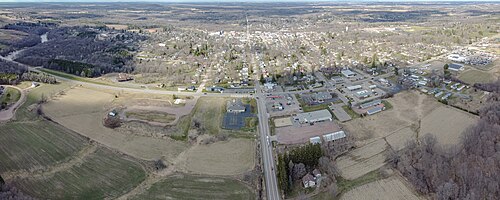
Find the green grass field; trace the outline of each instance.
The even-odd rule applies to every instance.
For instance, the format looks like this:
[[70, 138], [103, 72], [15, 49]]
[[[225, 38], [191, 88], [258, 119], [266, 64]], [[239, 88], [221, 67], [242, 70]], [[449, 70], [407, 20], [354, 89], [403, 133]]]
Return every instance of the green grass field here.
[[77, 81], [92, 83], [102, 85], [111, 85], [111, 84], [104, 82], [98, 81], [88, 78], [86, 78], [62, 72], [49, 69], [41, 68], [37, 69], [48, 74], [50, 74], [55, 76], [64, 78]]
[[224, 112], [225, 114], [225, 106], [227, 99], [219, 98], [213, 98], [207, 97], [205, 98], [201, 98], [199, 99], [195, 108], [195, 112], [193, 118], [202, 124], [202, 125], [206, 130], [209, 134], [215, 135], [220, 134], [223, 117]]
[[80, 165], [73, 166], [67, 170], [58, 172], [51, 176], [29, 179], [31, 178], [16, 181], [16, 185], [25, 192], [34, 197], [46, 199], [101, 199], [117, 197], [133, 189], [145, 179], [146, 175], [144, 170], [141, 165], [133, 161], [126, 159], [107, 149], [101, 148], [95, 152], [84, 158], [84, 162]]
[[146, 191], [143, 193], [132, 198], [135, 199], [201, 199], [216, 199], [220, 200], [227, 199], [236, 199], [240, 200], [249, 199], [255, 199], [255, 194], [246, 186], [238, 181], [226, 178], [206, 177], [186, 175], [182, 175], [178, 175], [172, 176], [160, 182], [156, 183]]
[[493, 75], [487, 72], [485, 72], [477, 70], [470, 70], [464, 72], [459, 75], [459, 79], [465, 82], [470, 84], [479, 83], [487, 83], [493, 81], [494, 79]]
[[16, 120], [27, 120], [31, 121], [35, 118], [36, 118], [35, 112], [31, 111], [29, 111], [28, 107], [39, 102], [42, 98], [46, 98], [47, 99], [52, 96], [53, 96], [66, 89], [71, 88], [72, 84], [65, 82], [61, 82], [63, 83], [53, 84], [43, 84], [40, 86], [30, 91], [27, 96], [26, 102], [17, 110], [16, 115]]
[[51, 165], [68, 159], [79, 151], [87, 144], [84, 138], [64, 128], [47, 121], [35, 121], [31, 122], [11, 122], [0, 126], [0, 172], [23, 169], [28, 169], [36, 167]]
[[349, 114], [352, 119], [359, 118], [360, 116], [353, 110], [352, 109], [352, 108], [347, 105], [342, 106], [342, 108]]
[[6, 89], [2, 95], [0, 97], [0, 105], [2, 104], [6, 105], [10, 105], [15, 103], [19, 100], [21, 96], [21, 92], [19, 90], [12, 88], [6, 88]]

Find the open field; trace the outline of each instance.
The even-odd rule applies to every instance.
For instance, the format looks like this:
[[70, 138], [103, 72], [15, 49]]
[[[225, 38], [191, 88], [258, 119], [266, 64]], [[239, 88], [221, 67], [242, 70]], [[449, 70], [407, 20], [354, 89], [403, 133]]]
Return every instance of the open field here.
[[419, 137], [422, 137], [427, 134], [433, 134], [437, 140], [440, 144], [445, 145], [458, 144], [463, 133], [466, 128], [476, 123], [478, 119], [478, 117], [460, 110], [454, 108], [442, 106], [436, 109], [422, 119], [420, 132], [419, 133]]
[[283, 118], [278, 118], [274, 119], [275, 126], [278, 128], [287, 126], [291, 126], [292, 124], [291, 117], [285, 117]]
[[345, 155], [340, 157], [336, 159], [336, 163], [341, 175], [345, 178], [351, 180], [355, 179], [364, 175], [379, 168], [385, 164], [386, 157], [385, 152], [388, 147], [386, 142], [382, 139], [378, 139], [368, 144], [351, 151]]
[[231, 139], [228, 141], [224, 141], [206, 145], [197, 145], [188, 150], [183, 156], [185, 157], [185, 161], [179, 163], [179, 168], [192, 172], [213, 175], [234, 175], [241, 174], [247, 171], [252, 170], [255, 165], [255, 153], [256, 145], [254, 141], [249, 139]]
[[398, 176], [396, 175], [391, 176], [391, 177], [362, 185], [355, 188], [342, 195], [341, 200], [364, 200], [373, 199], [396, 200], [404, 199], [407, 200], [417, 200], [421, 199], [409, 188], [407, 183]]
[[238, 199], [243, 200], [245, 199], [250, 200], [255, 199], [255, 195], [252, 190], [251, 190], [241, 182], [234, 180], [225, 178], [209, 177], [178, 174], [171, 176], [164, 180], [156, 183], [145, 192], [132, 198], [133, 199], [201, 199]]
[[193, 120], [197, 120], [206, 130], [208, 134], [215, 135], [219, 134], [221, 129], [222, 122], [224, 113], [226, 112], [225, 107], [228, 99], [218, 98], [200, 98], [198, 101], [195, 112], [193, 116]]
[[39, 169], [49, 165], [65, 161], [75, 154], [81, 149], [88, 144], [84, 138], [62, 127], [46, 121], [35, 121], [33, 122], [11, 122], [6, 124], [0, 125], [0, 173], [16, 170], [25, 170], [30, 171]]
[[66, 170], [56, 172], [51, 175], [23, 179], [15, 181], [16, 186], [28, 194], [38, 198], [61, 199], [100, 199], [116, 197], [132, 189], [145, 179], [146, 174], [141, 165], [130, 160], [126, 159], [107, 149], [101, 148], [86, 157], [81, 164], [73, 166]]
[[479, 83], [486, 83], [494, 81], [494, 76], [490, 73], [478, 70], [472, 69], [461, 73], [458, 78], [463, 81], [470, 84]]
[[34, 111], [35, 105], [41, 101], [39, 100], [45, 99], [49, 99], [53, 96], [72, 87], [72, 84], [67, 82], [64, 82], [56, 84], [42, 84], [38, 87], [29, 91], [28, 95], [27, 95], [25, 103], [17, 110], [15, 119], [20, 121], [27, 120], [32, 120], [37, 115]]
[[[43, 107], [44, 112], [51, 118], [64, 126], [111, 148], [116, 149], [131, 156], [147, 160], [152, 160], [162, 158], [170, 161], [186, 148], [186, 144], [168, 138], [162, 139], [158, 139], [144, 136], [128, 134], [124, 134], [112, 129], [103, 126], [102, 121], [103, 117], [107, 113], [107, 109], [114, 96], [108, 93], [81, 87], [77, 87], [66, 92], [66, 94], [46, 103]], [[80, 105], [79, 101], [84, 101]]]
[[417, 138], [417, 133], [411, 128], [413, 127], [408, 126], [397, 131], [386, 137], [387, 142], [393, 150], [398, 151], [402, 149], [406, 146], [409, 141], [416, 140]]
[[164, 124], [169, 124], [175, 121], [176, 120], [176, 116], [172, 114], [164, 113], [163, 112], [151, 111], [138, 110], [136, 111], [127, 111], [126, 114], [127, 118], [134, 120], [138, 120], [150, 122], [154, 122]]

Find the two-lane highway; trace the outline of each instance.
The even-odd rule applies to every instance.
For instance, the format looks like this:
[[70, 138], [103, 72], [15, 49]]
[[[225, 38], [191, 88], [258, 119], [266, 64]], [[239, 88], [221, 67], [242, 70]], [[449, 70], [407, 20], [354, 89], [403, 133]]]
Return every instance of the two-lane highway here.
[[278, 187], [277, 179], [275, 171], [275, 167], [273, 155], [273, 148], [271, 142], [269, 141], [270, 131], [269, 124], [268, 122], [269, 118], [265, 103], [265, 96], [261, 91], [259, 83], [257, 81], [256, 86], [256, 92], [258, 112], [259, 124], [259, 129], [261, 144], [261, 153], [262, 157], [265, 180], [266, 185], [267, 199], [272, 200], [280, 200], [280, 193]]

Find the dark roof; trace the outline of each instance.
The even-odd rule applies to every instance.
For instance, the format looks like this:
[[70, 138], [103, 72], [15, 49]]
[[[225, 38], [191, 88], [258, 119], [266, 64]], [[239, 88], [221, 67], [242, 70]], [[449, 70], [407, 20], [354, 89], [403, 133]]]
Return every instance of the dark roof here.
[[303, 182], [310, 181], [314, 181], [314, 177], [310, 174], [306, 174], [308, 175], [305, 175], [302, 179]]

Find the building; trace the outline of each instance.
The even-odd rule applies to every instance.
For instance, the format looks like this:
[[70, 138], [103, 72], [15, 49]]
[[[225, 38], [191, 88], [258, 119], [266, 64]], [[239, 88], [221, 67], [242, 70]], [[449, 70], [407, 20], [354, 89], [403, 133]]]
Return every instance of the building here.
[[357, 74], [352, 71], [348, 69], [344, 70], [341, 70], [341, 74], [346, 77], [348, 78], [356, 76], [356, 75]]
[[313, 144], [320, 144], [321, 142], [321, 138], [318, 136], [314, 137], [311, 137], [310, 139], [310, 143]]
[[196, 87], [194, 86], [191, 86], [187, 87], [187, 90], [190, 91], [195, 91], [196, 89]]
[[241, 113], [246, 111], [246, 107], [244, 106], [240, 100], [233, 99], [232, 101], [228, 101], [227, 106], [227, 112], [230, 113]]
[[317, 169], [314, 169], [312, 173], [314, 176], [314, 177], [318, 178], [322, 176], [321, 172]]
[[345, 87], [350, 91], [354, 91], [360, 89], [362, 89], [362, 86], [360, 85], [353, 85], [355, 86], [351, 86]]
[[315, 102], [321, 103], [325, 101], [326, 100], [331, 99], [333, 98], [331, 94], [327, 92], [320, 92], [313, 94], [312, 97], [313, 98]]
[[325, 110], [321, 110], [310, 112], [304, 113], [300, 113], [296, 115], [295, 120], [298, 120], [300, 124], [301, 123], [312, 123], [324, 121], [332, 121], [332, 116], [330, 112], [328, 110], [324, 109]]
[[376, 107], [372, 108], [366, 111], [368, 112], [365, 112], [369, 115], [372, 115], [382, 111], [384, 108], [385, 107]]
[[464, 66], [460, 64], [454, 63], [452, 63], [448, 65], [448, 69], [454, 71], [462, 71], [464, 70]]
[[123, 73], [119, 73], [116, 79], [119, 83], [120, 82], [128, 81], [132, 80], [132, 77], [127, 74]]
[[302, 178], [302, 182], [305, 189], [306, 188], [314, 187], [316, 184], [314, 176], [310, 175], [312, 174], [308, 174], [306, 175]]
[[376, 100], [372, 101], [369, 102], [365, 103], [364, 103], [359, 106], [361, 109], [365, 109], [373, 106], [376, 106], [382, 103], [382, 101], [380, 100]]
[[222, 87], [215, 86], [208, 88], [208, 90], [214, 92], [218, 92], [222, 93], [225, 89]]
[[339, 131], [332, 133], [323, 135], [323, 138], [326, 142], [338, 140], [346, 137], [346, 135], [344, 131]]
[[363, 91], [359, 91], [355, 93], [355, 96], [360, 99], [362, 99], [370, 97], [372, 94], [373, 93], [367, 90], [361, 90]]

